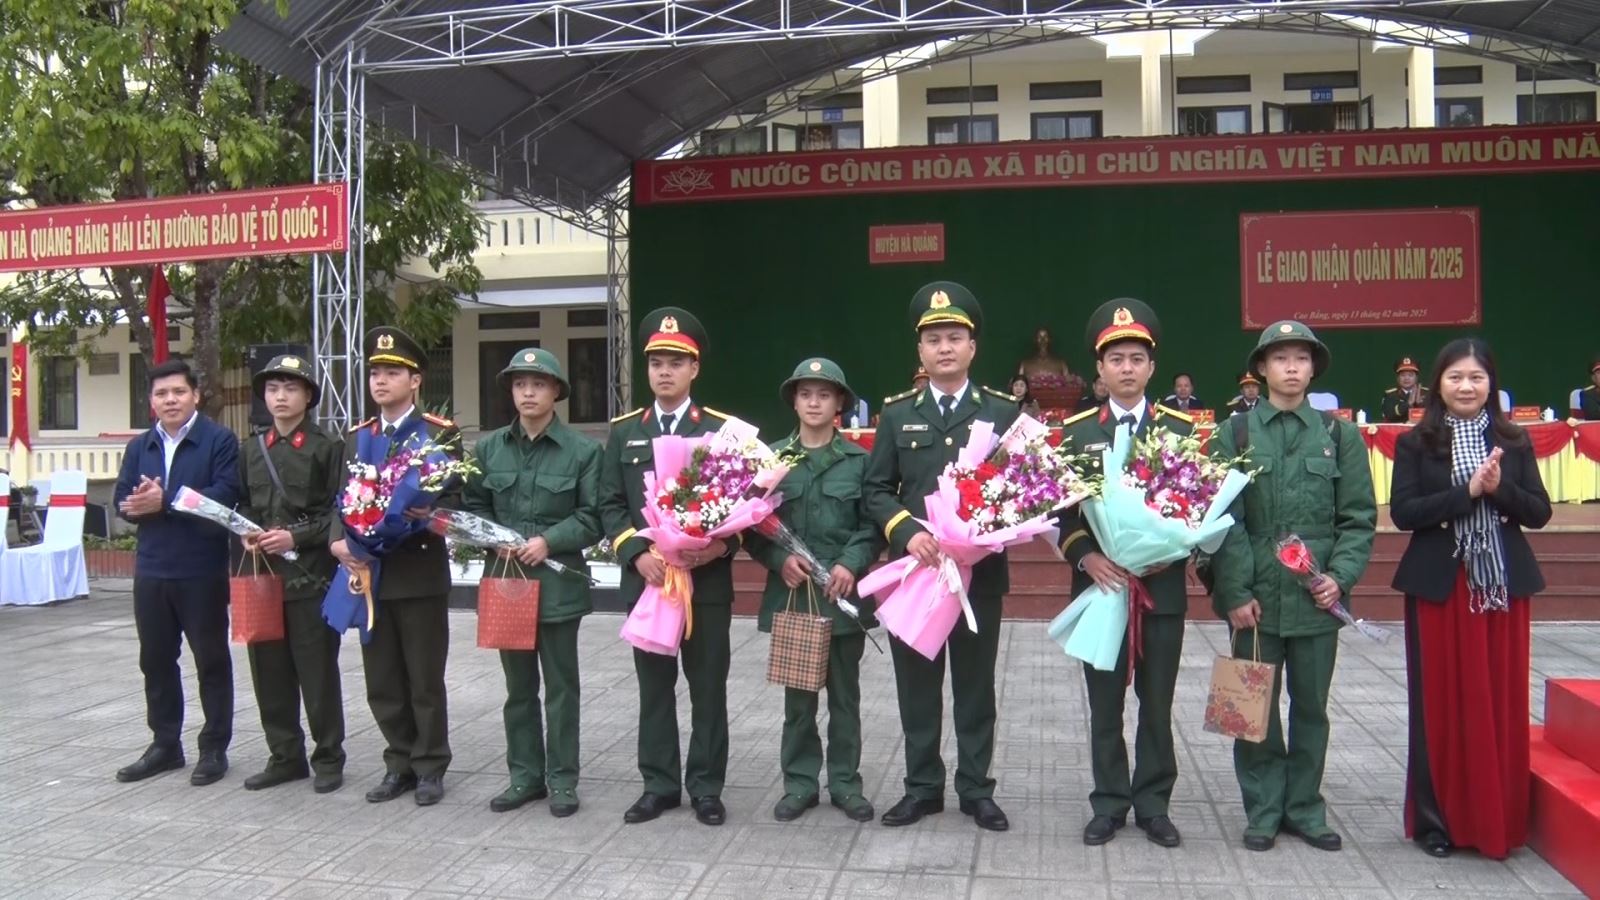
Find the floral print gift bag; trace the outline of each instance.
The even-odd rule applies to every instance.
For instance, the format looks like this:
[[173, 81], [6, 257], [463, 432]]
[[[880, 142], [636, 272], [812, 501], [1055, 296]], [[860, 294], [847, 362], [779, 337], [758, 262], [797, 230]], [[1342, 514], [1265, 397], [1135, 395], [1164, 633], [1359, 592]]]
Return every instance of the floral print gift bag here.
[[1255, 630], [1254, 660], [1237, 659], [1227, 655], [1218, 656], [1214, 662], [1203, 728], [1207, 731], [1254, 743], [1262, 742], [1267, 735], [1270, 707], [1277, 668], [1276, 664], [1260, 662], [1259, 631]]

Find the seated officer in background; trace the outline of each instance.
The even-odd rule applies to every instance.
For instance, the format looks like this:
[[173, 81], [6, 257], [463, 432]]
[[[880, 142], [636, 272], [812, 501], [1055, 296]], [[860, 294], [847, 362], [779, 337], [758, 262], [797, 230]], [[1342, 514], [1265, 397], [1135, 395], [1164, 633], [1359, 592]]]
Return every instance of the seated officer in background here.
[[1423, 407], [1426, 403], [1429, 392], [1427, 388], [1419, 385], [1419, 368], [1413, 358], [1407, 356], [1402, 358], [1396, 363], [1395, 370], [1397, 385], [1386, 390], [1381, 402], [1381, 421], [1388, 423], [1404, 423], [1410, 421], [1411, 409]]
[[1260, 401], [1260, 382], [1253, 372], [1245, 371], [1239, 377], [1238, 382], [1240, 393], [1230, 401], [1227, 407], [1228, 416], [1252, 410]]
[[1193, 410], [1208, 408], [1205, 404], [1194, 392], [1194, 385], [1192, 376], [1187, 373], [1179, 373], [1174, 377], [1173, 386], [1175, 391], [1160, 402], [1171, 409], [1186, 412]]
[[1591, 384], [1582, 390], [1579, 395], [1580, 401], [1579, 409], [1583, 419], [1590, 421], [1600, 421], [1600, 356], [1592, 362], [1590, 372]]

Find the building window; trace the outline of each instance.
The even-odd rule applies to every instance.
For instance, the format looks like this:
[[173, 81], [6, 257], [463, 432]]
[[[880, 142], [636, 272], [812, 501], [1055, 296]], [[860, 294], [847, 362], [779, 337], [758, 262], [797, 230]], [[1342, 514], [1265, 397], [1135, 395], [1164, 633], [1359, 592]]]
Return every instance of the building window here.
[[1251, 121], [1250, 108], [1246, 106], [1227, 106], [1225, 107], [1203, 107], [1179, 108], [1180, 134], [1191, 135], [1212, 135], [1247, 134], [1251, 132]]
[[480, 313], [478, 320], [480, 330], [538, 329], [540, 325], [540, 311], [518, 311], [510, 312]]
[[1321, 88], [1355, 88], [1359, 86], [1359, 73], [1355, 70], [1289, 73], [1284, 74], [1284, 90], [1309, 90]]
[[1567, 123], [1596, 122], [1596, 94], [1592, 91], [1579, 92], [1520, 95], [1517, 99], [1517, 124]]
[[1056, 140], [1090, 138], [1102, 137], [1102, 111], [1084, 111], [1079, 112], [1038, 113], [1032, 114], [1032, 139], [1037, 140]]
[[1596, 70], [1595, 63], [1577, 61], [1566, 61], [1546, 65], [1537, 69], [1520, 65], [1516, 66], [1516, 81], [1527, 82], [1537, 80], [1549, 80], [1588, 79], [1594, 77]]
[[1034, 101], [1072, 99], [1087, 99], [1102, 97], [1102, 82], [1098, 80], [1088, 80], [1084, 81], [1072, 81], [1029, 83], [1029, 100]]
[[1235, 75], [1193, 76], [1176, 78], [1176, 93], [1181, 94], [1225, 93], [1251, 92], [1251, 77], [1247, 74]]
[[607, 323], [607, 310], [603, 307], [591, 307], [587, 308], [575, 308], [567, 311], [567, 325], [572, 328], [585, 327], [605, 327]]
[[[174, 324], [169, 322], [167, 330], [168, 334], [168, 345], [169, 349], [182, 338], [182, 325]], [[132, 328], [128, 328], [129, 344], [137, 344], [139, 341]]]
[[803, 111], [815, 111], [827, 109], [861, 109], [864, 105], [863, 92], [840, 92], [842, 93], [812, 94], [803, 96], [799, 103], [798, 108]]
[[[453, 345], [452, 334], [441, 337], [437, 344], [426, 351], [427, 367], [424, 373], [419, 404], [422, 410], [453, 419], [461, 412], [455, 408], [453, 388]], [[498, 362], [502, 368], [514, 349], [502, 354]]]
[[928, 143], [934, 145], [972, 143], [989, 143], [997, 141], [998, 125], [998, 117], [994, 115], [978, 115], [979, 116], [932, 117], [928, 118]]
[[1434, 72], [1434, 79], [1435, 85], [1450, 85], [1481, 84], [1483, 68], [1480, 64], [1469, 66], [1451, 66], [1435, 67]]
[[[478, 411], [480, 431], [485, 432], [510, 424], [517, 416], [510, 398], [510, 390], [498, 382], [498, 374], [515, 353], [526, 348], [541, 346], [538, 340], [518, 341], [485, 341], [478, 344], [479, 386]], [[424, 395], [428, 393], [429, 377], [424, 377]]]
[[853, 123], [821, 124], [809, 124], [801, 126], [800, 141], [800, 150], [813, 151], [851, 149], [861, 149], [863, 145], [863, 125], [858, 122]]
[[961, 104], [998, 101], [998, 85], [970, 85], [966, 86], [927, 88], [926, 95], [926, 104]]
[[41, 430], [75, 430], [78, 426], [78, 361], [76, 357], [45, 357], [40, 360], [39, 386]]
[[1463, 97], [1461, 98], [1440, 98], [1436, 100], [1435, 124], [1439, 127], [1473, 127], [1483, 124], [1483, 100], [1479, 97]]
[[609, 382], [607, 367], [607, 342], [605, 338], [570, 338], [568, 342], [567, 372], [570, 380], [571, 391], [569, 395], [569, 420], [574, 423], [604, 422], [607, 418], [607, 389]]
[[757, 127], [745, 130], [733, 129], [708, 129], [701, 132], [700, 141], [702, 155], [713, 156], [753, 154], [767, 152], [767, 135], [765, 127]]

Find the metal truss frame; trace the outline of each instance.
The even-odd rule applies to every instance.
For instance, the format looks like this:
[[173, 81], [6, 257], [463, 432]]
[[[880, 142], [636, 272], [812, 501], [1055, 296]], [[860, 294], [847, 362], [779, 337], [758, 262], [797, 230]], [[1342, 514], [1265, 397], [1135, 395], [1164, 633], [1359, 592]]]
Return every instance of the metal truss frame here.
[[316, 182], [342, 182], [347, 184], [348, 226], [344, 253], [318, 253], [312, 259], [312, 338], [314, 361], [324, 392], [317, 413], [320, 421], [341, 430], [359, 420], [364, 394], [362, 361], [364, 325], [364, 174], [366, 139], [362, 113], [365, 96], [365, 77], [357, 68], [358, 56], [352, 47], [340, 58], [318, 65], [314, 87], [313, 169]]

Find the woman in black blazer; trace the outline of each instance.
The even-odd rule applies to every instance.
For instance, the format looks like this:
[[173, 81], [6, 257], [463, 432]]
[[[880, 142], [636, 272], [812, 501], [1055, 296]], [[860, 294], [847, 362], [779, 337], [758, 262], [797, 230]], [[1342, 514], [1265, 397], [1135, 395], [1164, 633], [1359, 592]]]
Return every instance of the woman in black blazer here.
[[1522, 528], [1543, 528], [1553, 513], [1526, 434], [1499, 409], [1499, 386], [1492, 354], [1481, 339], [1459, 339], [1445, 346], [1435, 363], [1432, 387], [1421, 423], [1396, 443], [1390, 512], [1396, 527], [1412, 534], [1391, 586], [1405, 595], [1410, 737], [1405, 818], [1406, 833], [1433, 856], [1448, 856], [1455, 846], [1472, 847], [1487, 857], [1502, 859], [1525, 841], [1529, 787], [1529, 598], [1545, 585]]

